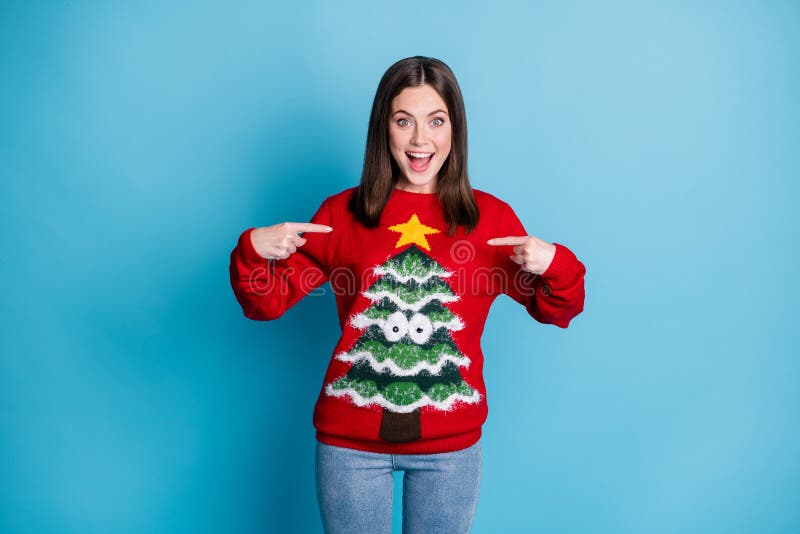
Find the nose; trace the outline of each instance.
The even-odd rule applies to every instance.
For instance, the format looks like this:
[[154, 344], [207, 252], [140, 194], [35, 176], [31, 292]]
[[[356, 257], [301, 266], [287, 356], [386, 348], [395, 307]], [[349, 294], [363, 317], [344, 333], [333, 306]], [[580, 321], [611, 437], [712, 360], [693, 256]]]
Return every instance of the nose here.
[[425, 130], [423, 125], [417, 124], [414, 129], [412, 138], [411, 139], [411, 143], [416, 146], [423, 147], [427, 142], [427, 133]]

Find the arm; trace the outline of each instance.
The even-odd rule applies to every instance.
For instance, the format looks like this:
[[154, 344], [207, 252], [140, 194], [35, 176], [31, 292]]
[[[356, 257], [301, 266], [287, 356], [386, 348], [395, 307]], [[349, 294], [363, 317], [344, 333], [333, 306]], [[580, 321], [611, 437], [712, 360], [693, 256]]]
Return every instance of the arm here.
[[[330, 233], [305, 232], [303, 237], [307, 241], [287, 258], [269, 260], [263, 257], [255, 250], [251, 237], [254, 228], [249, 228], [240, 235], [237, 245], [230, 254], [230, 279], [232, 288], [236, 298], [243, 310], [245, 317], [255, 320], [273, 320], [278, 318], [307, 294], [328, 280], [330, 269], [327, 254]], [[326, 199], [312, 217], [310, 222], [332, 226], [329, 206]]]
[[[512, 245], [497, 246], [497, 261], [504, 273], [503, 292], [525, 307], [530, 316], [542, 323], [553, 324], [562, 328], [567, 328], [571, 320], [583, 311], [585, 296], [584, 280], [585, 267], [568, 247], [554, 242], [555, 254], [546, 270], [539, 275], [521, 269], [520, 265], [509, 258], [514, 254]], [[500, 236], [528, 236], [527, 232], [511, 207], [507, 205], [502, 214], [495, 235]]]

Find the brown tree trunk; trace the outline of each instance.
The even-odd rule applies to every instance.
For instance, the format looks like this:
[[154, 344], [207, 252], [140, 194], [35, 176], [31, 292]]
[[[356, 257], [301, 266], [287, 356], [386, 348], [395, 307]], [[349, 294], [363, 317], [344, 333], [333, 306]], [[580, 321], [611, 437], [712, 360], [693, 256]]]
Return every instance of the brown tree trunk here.
[[399, 413], [390, 411], [383, 408], [379, 437], [385, 441], [390, 442], [406, 442], [420, 439], [421, 435], [421, 430], [420, 417], [421, 409], [419, 408], [409, 413]]

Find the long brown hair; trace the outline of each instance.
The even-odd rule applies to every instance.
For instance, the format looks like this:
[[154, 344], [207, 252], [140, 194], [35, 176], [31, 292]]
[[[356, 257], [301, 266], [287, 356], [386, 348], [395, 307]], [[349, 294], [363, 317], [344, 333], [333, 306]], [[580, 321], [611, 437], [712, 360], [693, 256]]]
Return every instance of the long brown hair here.
[[371, 229], [377, 226], [382, 212], [399, 177], [400, 171], [389, 150], [389, 121], [392, 100], [405, 88], [428, 85], [435, 89], [447, 105], [452, 131], [451, 150], [437, 177], [437, 193], [439, 202], [443, 209], [445, 219], [449, 226], [448, 235], [453, 236], [459, 225], [463, 225], [466, 233], [470, 233], [478, 223], [479, 211], [468, 177], [467, 166], [467, 129], [465, 109], [459, 85], [451, 69], [443, 62], [437, 59], [423, 56], [416, 56], [399, 60], [388, 68], [381, 79], [376, 92], [369, 121], [364, 162], [360, 184], [355, 190], [348, 205], [349, 209], [360, 222]]

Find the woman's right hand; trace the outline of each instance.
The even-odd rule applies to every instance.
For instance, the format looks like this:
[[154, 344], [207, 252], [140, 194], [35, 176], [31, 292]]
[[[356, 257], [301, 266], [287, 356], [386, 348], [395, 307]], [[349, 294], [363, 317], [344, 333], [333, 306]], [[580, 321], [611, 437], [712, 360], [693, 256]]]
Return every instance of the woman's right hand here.
[[307, 232], [330, 232], [333, 228], [329, 226], [312, 223], [290, 222], [283, 222], [275, 225], [255, 228], [250, 236], [253, 247], [259, 255], [266, 259], [285, 259], [295, 252], [298, 248], [308, 241], [296, 234]]

